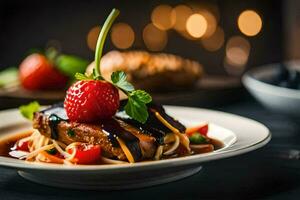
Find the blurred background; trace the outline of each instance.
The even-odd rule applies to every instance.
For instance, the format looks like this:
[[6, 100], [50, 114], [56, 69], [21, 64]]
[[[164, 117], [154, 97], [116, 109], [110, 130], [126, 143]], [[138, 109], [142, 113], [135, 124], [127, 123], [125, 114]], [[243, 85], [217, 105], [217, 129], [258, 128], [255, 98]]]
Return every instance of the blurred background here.
[[[105, 45], [104, 53], [114, 50], [124, 51], [143, 50], [152, 53], [167, 53], [197, 61], [197, 67], [204, 70], [200, 72], [201, 76], [196, 75], [191, 71], [183, 76], [186, 82], [194, 74], [193, 79], [183, 87], [180, 94], [168, 89], [161, 91], [159, 95], [154, 95], [155, 99], [163, 103], [194, 106], [205, 106], [218, 105], [240, 99], [245, 92], [241, 83], [241, 76], [248, 70], [257, 66], [273, 63], [279, 63], [300, 58], [300, 42], [298, 36], [300, 32], [299, 20], [300, 2], [293, 0], [282, 1], [278, 0], [228, 0], [224, 1], [218, 0], [201, 1], [191, 0], [181, 1], [177, 0], [157, 1], [98, 1], [94, 0], [82, 1], [67, 0], [59, 1], [54, 0], [41, 2], [36, 0], [19, 1], [15, 0], [2, 0], [0, 4], [0, 71], [12, 67], [16, 67], [0, 77], [0, 95], [5, 103], [9, 102], [11, 105], [5, 107], [14, 107], [25, 102], [19, 100], [26, 97], [26, 102], [35, 99], [47, 104], [64, 98], [64, 91], [73, 80], [75, 68], [67, 66], [68, 83], [64, 84], [65, 88], [60, 88], [61, 93], [53, 92], [41, 93], [42, 87], [33, 90], [26, 88], [23, 81], [20, 86], [17, 69], [24, 58], [38, 49], [43, 50], [53, 47], [59, 52], [70, 55], [75, 55], [83, 59], [83, 62], [79, 61], [81, 72], [85, 71], [87, 64], [93, 61], [97, 37], [106, 18], [113, 8], [118, 8], [121, 12], [108, 35]], [[159, 83], [151, 88], [141, 88], [154, 93], [159, 84], [174, 87], [176, 80], [172, 80], [169, 84]], [[156, 63], [157, 67], [167, 65], [172, 68], [176, 63], [160, 58], [160, 63]], [[136, 85], [134, 79], [130, 80], [138, 88], [146, 78], [141, 76]], [[160, 80], [171, 80], [170, 75], [158, 74]], [[300, 77], [300, 72], [297, 77], [292, 74], [290, 79], [293, 81], [297, 79], [297, 88]], [[14, 91], [10, 84], [6, 90], [4, 86], [9, 81], [13, 83]], [[153, 79], [146, 79], [151, 83], [157, 82]], [[174, 73], [173, 79], [181, 78]], [[180, 67], [191, 67], [185, 63]], [[133, 76], [135, 76], [134, 72], [127, 72]], [[14, 73], [15, 79], [10, 75]], [[118, 58], [113, 55], [113, 60]], [[9, 101], [13, 99], [18, 102]], [[60, 70], [64, 72], [58, 64]]]
[[105, 51], [116, 49], [125, 50], [142, 49], [154, 52], [164, 52], [176, 54], [188, 58], [196, 60], [204, 67], [206, 72], [212, 74], [222, 74], [238, 76], [247, 68], [267, 63], [277, 62], [295, 54], [292, 50], [298, 51], [297, 47], [293, 47], [293, 43], [284, 43], [285, 39], [295, 35], [285, 22], [286, 18], [290, 18], [289, 23], [297, 22], [297, 1], [289, 0], [285, 1], [269, 0], [261, 1], [257, 0], [237, 1], [232, 0], [186, 1], [171, 0], [167, 1], [101, 1], [91, 0], [85, 1], [57, 0], [45, 1], [29, 0], [25, 1], [9, 0], [2, 0], [0, 4], [0, 69], [10, 66], [17, 66], [32, 48], [44, 48], [48, 46], [54, 46], [67, 53], [79, 55], [87, 59], [92, 60], [99, 28], [112, 8], [117, 8], [121, 10], [121, 14], [114, 25], [105, 47]]

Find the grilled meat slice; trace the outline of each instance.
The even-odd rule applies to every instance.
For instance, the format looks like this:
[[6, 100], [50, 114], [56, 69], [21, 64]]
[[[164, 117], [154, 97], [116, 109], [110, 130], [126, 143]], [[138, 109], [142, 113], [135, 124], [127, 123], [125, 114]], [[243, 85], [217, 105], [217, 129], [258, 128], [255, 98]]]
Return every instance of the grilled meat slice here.
[[76, 142], [82, 142], [100, 145], [103, 151], [103, 155], [110, 158], [117, 158], [121, 160], [126, 160], [126, 157], [123, 151], [120, 147], [116, 137], [122, 139], [133, 156], [135, 161], [153, 158], [157, 147], [156, 141], [154, 137], [144, 134], [139, 130], [123, 121], [117, 119], [113, 119], [96, 124], [88, 124], [72, 122], [69, 122], [64, 112], [62, 105], [57, 105], [43, 111], [35, 113], [33, 123], [33, 127], [39, 130], [41, 134], [63, 142], [67, 145]]

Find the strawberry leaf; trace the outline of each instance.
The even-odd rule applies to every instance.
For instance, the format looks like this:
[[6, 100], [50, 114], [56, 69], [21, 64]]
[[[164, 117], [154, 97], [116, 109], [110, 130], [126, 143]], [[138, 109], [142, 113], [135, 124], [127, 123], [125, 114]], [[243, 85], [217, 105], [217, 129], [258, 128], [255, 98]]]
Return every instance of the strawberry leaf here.
[[127, 92], [135, 91], [134, 90], [134, 88], [132, 84], [127, 81], [127, 76], [125, 72], [121, 71], [115, 71], [117, 72], [113, 72], [111, 76], [111, 79], [114, 85], [119, 88], [126, 91]]
[[104, 80], [102, 76], [95, 76], [94, 74], [90, 75], [88, 75], [80, 73], [76, 73], [75, 76], [76, 79], [79, 80]]
[[80, 73], [76, 73], [75, 76], [76, 79], [79, 80], [94, 80], [93, 76], [88, 76], [84, 74]]

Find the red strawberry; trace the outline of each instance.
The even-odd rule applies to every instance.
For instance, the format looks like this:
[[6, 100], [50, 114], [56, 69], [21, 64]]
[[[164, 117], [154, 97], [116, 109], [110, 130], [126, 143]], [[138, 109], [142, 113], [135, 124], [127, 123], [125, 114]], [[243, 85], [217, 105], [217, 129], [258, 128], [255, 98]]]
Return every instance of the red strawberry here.
[[29, 90], [55, 89], [60, 89], [65, 87], [67, 83], [68, 79], [65, 75], [62, 74], [56, 69], [54, 67], [48, 60], [46, 57], [40, 54], [31, 54], [23, 60], [23, 61], [20, 65], [20, 70], [19, 74], [21, 82], [23, 87]]
[[64, 103], [65, 110], [70, 121], [83, 122], [89, 123], [90, 122], [96, 122], [103, 119], [111, 118], [116, 112], [119, 107], [119, 96], [118, 89], [108, 82], [97, 80], [84, 80], [82, 81], [78, 81], [75, 83], [68, 89]]

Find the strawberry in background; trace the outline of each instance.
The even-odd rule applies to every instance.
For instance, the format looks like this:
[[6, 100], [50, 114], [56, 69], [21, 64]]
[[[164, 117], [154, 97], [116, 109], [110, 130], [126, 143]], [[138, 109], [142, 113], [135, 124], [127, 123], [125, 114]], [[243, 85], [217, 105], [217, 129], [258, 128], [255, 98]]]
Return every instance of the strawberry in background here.
[[45, 55], [41, 53], [34, 53], [26, 57], [22, 62], [19, 67], [19, 76], [22, 87], [28, 90], [46, 90], [61, 89], [66, 88], [68, 82], [72, 80], [76, 72], [84, 72], [89, 62], [79, 57], [70, 55], [58, 54], [56, 50], [52, 48], [50, 48], [46, 51]]
[[67, 83], [68, 79], [69, 78], [57, 70], [49, 60], [43, 55], [35, 53], [30, 55], [24, 59], [19, 68], [19, 75], [22, 86], [26, 89], [31, 90], [54, 89], [61, 89], [65, 87]]

